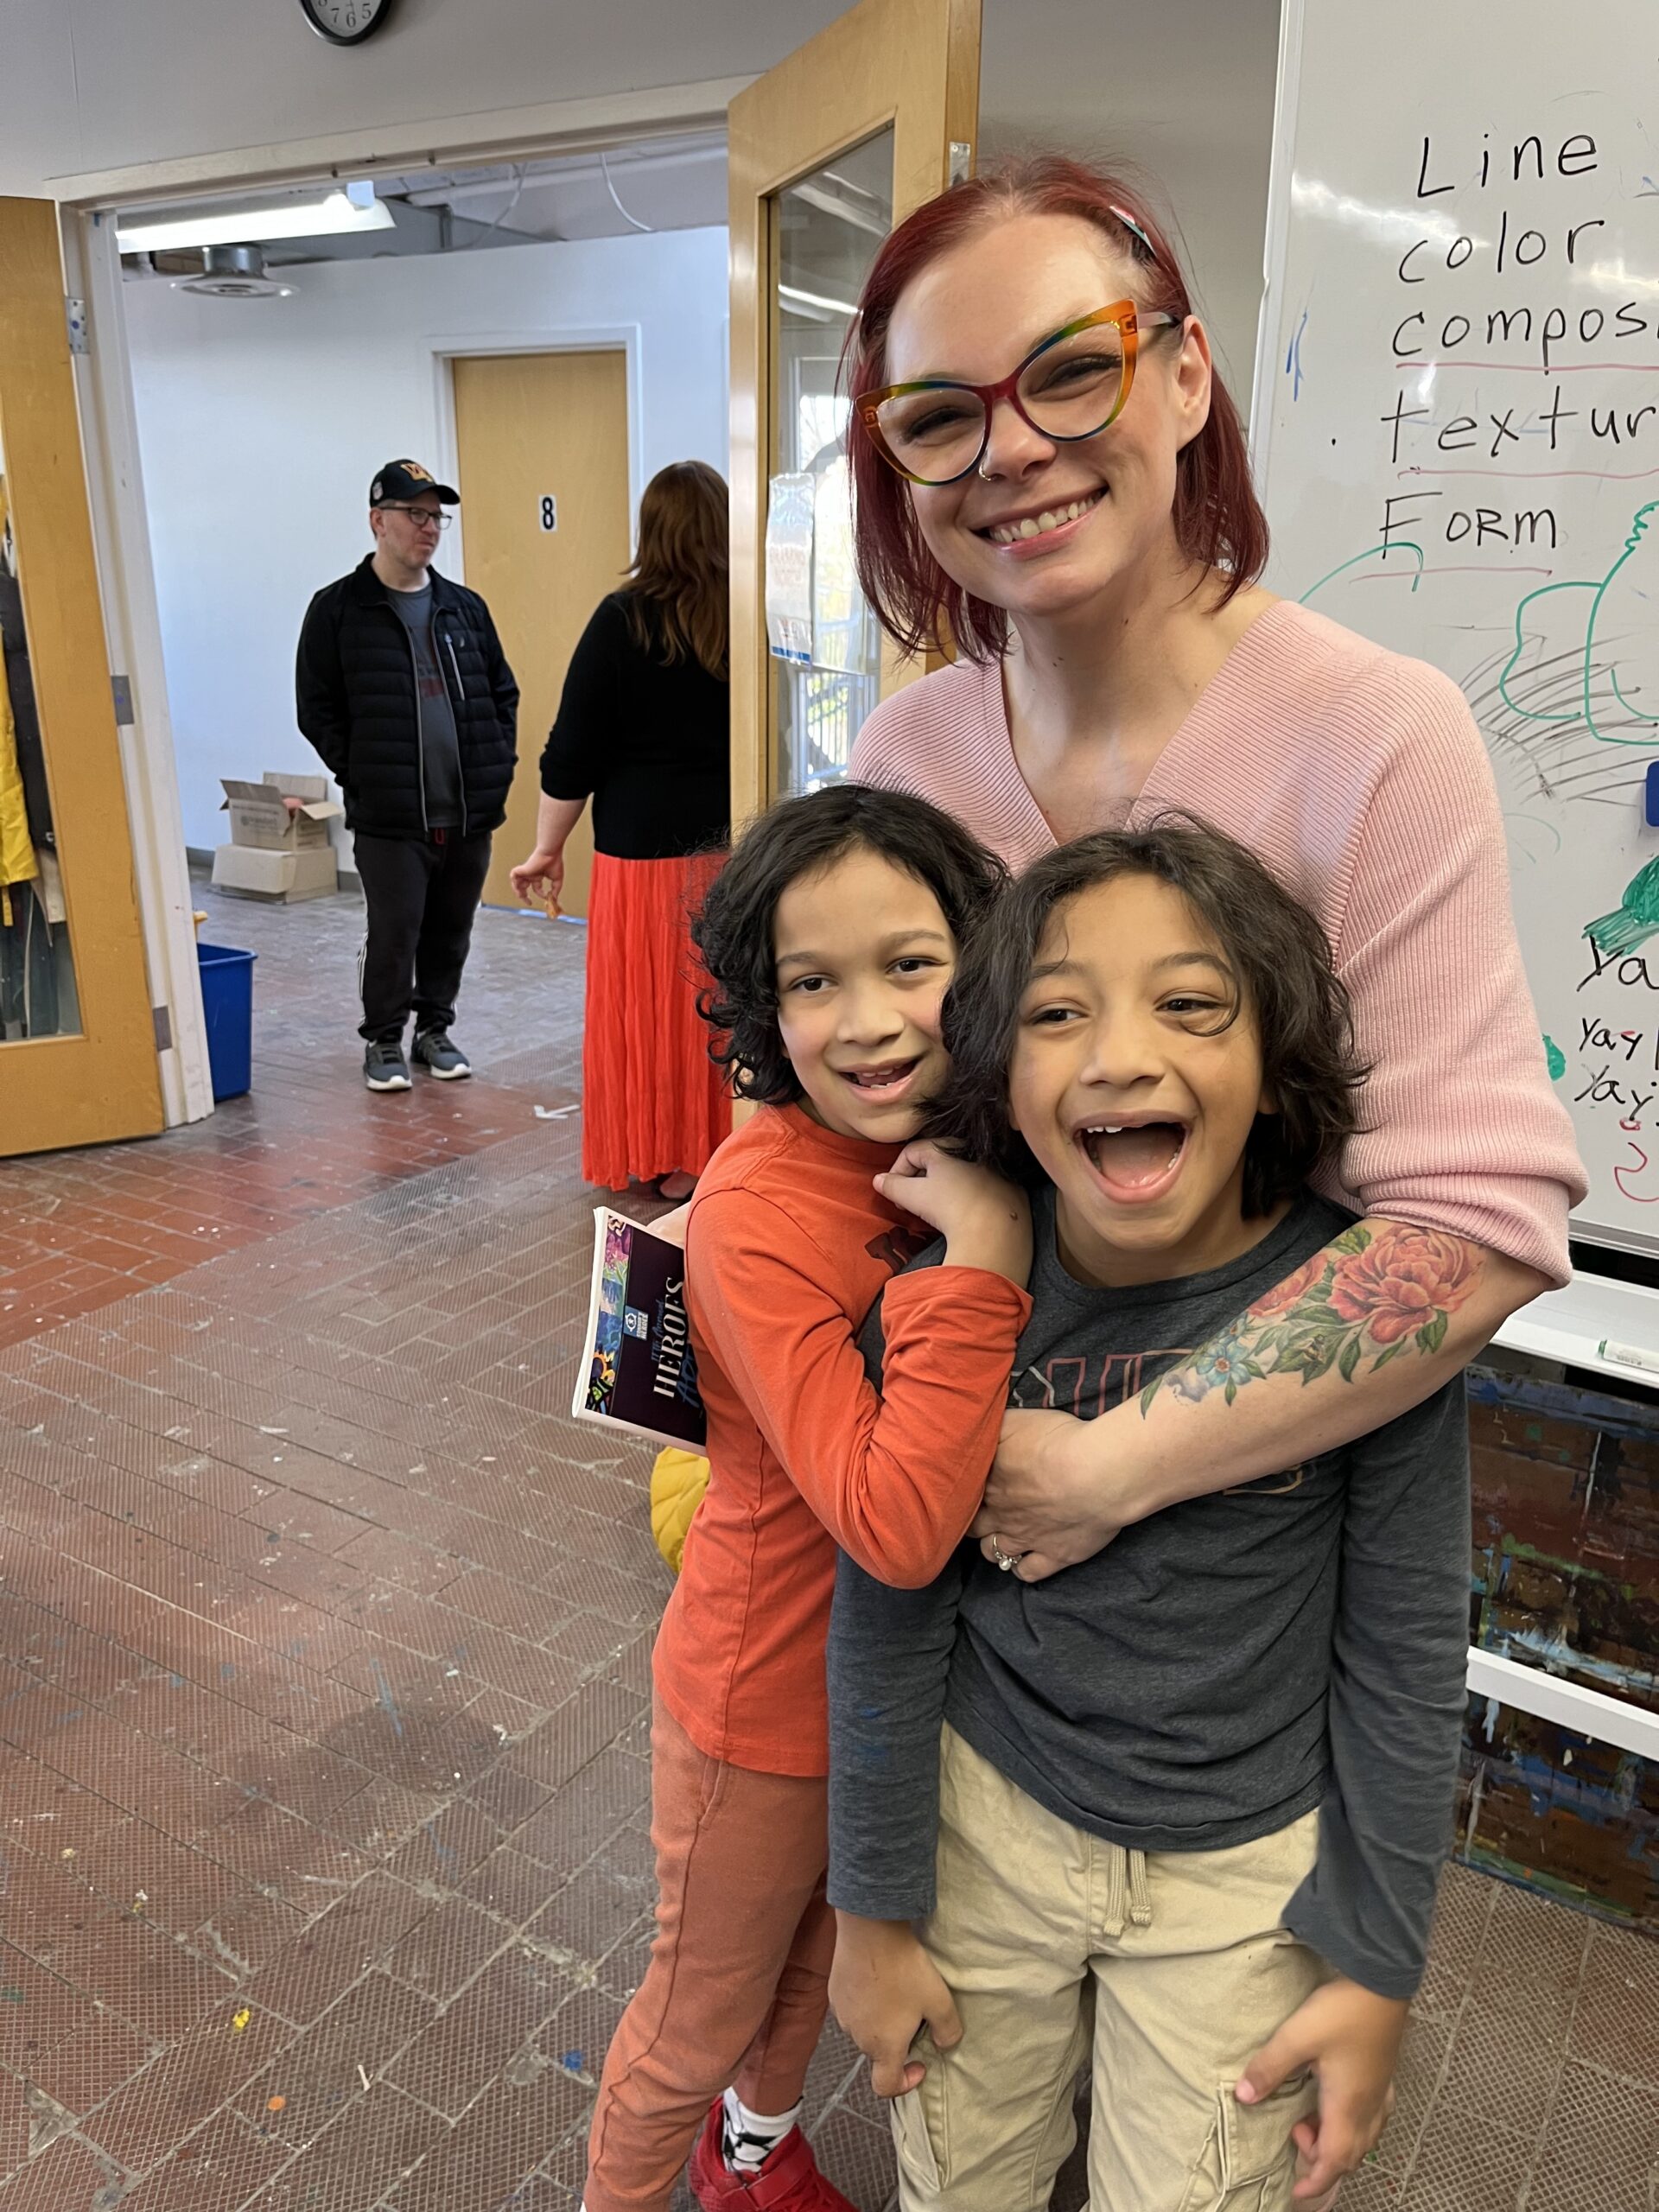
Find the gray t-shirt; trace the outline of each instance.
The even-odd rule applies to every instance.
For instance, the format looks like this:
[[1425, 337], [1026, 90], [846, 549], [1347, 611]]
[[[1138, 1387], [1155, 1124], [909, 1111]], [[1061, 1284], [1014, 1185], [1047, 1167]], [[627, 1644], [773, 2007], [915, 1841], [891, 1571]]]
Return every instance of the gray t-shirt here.
[[452, 699], [438, 656], [444, 649], [433, 627], [433, 593], [429, 582], [417, 592], [389, 591], [388, 597], [409, 631], [414, 655], [420, 725], [423, 779], [427, 825], [430, 829], [461, 827], [464, 817], [458, 736]]
[[[1466, 1414], [1461, 1379], [1372, 1434], [1294, 1469], [1176, 1505], [1126, 1529], [1096, 1557], [1038, 1585], [1001, 1573], [967, 1543], [936, 1584], [918, 1592], [887, 1589], [841, 1559], [828, 1655], [830, 1711], [830, 1902], [872, 1918], [919, 1918], [933, 1908], [939, 1727], [944, 1719], [1011, 1781], [1059, 1818], [1110, 1841], [1152, 1852], [1218, 1850], [1272, 1834], [1322, 1804], [1319, 1862], [1287, 1915], [1293, 1931], [1340, 1971], [1383, 1995], [1408, 1997], [1421, 1977], [1437, 1878], [1451, 1839], [1467, 1643], [1470, 1520]], [[1131, 1398], [1350, 1225], [1351, 1217], [1308, 1194], [1244, 1257], [1198, 1276], [1112, 1291], [1084, 1287], [1066, 1273], [1056, 1251], [1052, 1192], [1034, 1198], [1033, 1313], [1016, 1351], [1010, 1404], [1093, 1415]], [[880, 1383], [880, 1306], [862, 1340], [868, 1367]]]

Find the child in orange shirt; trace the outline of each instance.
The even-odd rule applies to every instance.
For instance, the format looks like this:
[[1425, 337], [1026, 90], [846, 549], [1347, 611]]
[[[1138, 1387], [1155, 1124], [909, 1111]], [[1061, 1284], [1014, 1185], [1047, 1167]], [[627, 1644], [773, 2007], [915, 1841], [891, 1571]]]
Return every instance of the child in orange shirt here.
[[[608, 2050], [591, 2133], [584, 2212], [663, 2212], [690, 2150], [692, 2190], [706, 2212], [854, 2212], [817, 2169], [795, 2120], [824, 2013], [835, 1920], [825, 1901], [827, 1732], [824, 1650], [838, 1546], [885, 1581], [918, 1586], [935, 1578], [969, 1526], [991, 1463], [1016, 1341], [1028, 1315], [1029, 1220], [1023, 1198], [990, 1173], [910, 1143], [946, 1070], [939, 1014], [962, 943], [1001, 888], [1001, 867], [944, 814], [911, 797], [844, 785], [778, 806], [740, 840], [694, 931], [715, 988], [705, 1007], [739, 1090], [760, 1109], [721, 1147], [699, 1185], [687, 1222], [688, 1303], [707, 1424], [710, 1477], [656, 1648], [652, 1827], [660, 1896], [652, 1961]], [[856, 1335], [883, 1289], [887, 1351], [882, 1397], [867, 1382]], [[916, 1220], [947, 1238], [946, 1265], [894, 1279], [925, 1237]]]

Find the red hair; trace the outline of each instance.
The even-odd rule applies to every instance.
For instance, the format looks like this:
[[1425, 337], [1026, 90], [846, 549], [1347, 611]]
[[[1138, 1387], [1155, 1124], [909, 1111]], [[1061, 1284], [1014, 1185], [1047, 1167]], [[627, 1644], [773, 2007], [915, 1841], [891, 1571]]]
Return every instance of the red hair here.
[[[886, 238], [865, 283], [841, 364], [843, 386], [853, 396], [887, 384], [887, 341], [892, 318], [904, 291], [924, 268], [980, 228], [1027, 213], [1067, 216], [1090, 222], [1135, 265], [1136, 307], [1183, 319], [1192, 313], [1189, 291], [1170, 239], [1144, 195], [1128, 181], [1067, 156], [1052, 154], [1014, 161], [950, 188], [914, 212]], [[950, 645], [974, 660], [994, 660], [1007, 648], [1006, 610], [974, 597], [946, 575], [926, 546], [917, 522], [907, 483], [880, 456], [872, 441], [855, 427], [849, 433], [857, 569], [864, 593], [887, 631], [907, 653]], [[1231, 397], [1217, 375], [1206, 423], [1179, 454], [1173, 518], [1179, 550], [1189, 562], [1226, 573], [1222, 604], [1262, 573], [1268, 550], [1268, 526], [1253, 486], [1243, 432]]]

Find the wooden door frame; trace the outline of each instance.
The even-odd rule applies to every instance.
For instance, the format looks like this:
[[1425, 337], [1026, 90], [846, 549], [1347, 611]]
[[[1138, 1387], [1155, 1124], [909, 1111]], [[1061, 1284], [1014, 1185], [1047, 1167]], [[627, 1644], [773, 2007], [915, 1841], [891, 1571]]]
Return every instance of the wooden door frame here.
[[0, 1043], [4, 1157], [158, 1132], [164, 1126], [160, 1076], [85, 470], [75, 382], [64, 314], [64, 276], [59, 224], [52, 203], [17, 199], [5, 203], [0, 232], [0, 443], [15, 532], [26, 636], [62, 867], [63, 894], [81, 1024], [78, 1033]]
[[[57, 206], [67, 290], [87, 307], [92, 350], [73, 362], [81, 397], [81, 433], [111, 665], [130, 678], [135, 725], [120, 732], [143, 940], [155, 1007], [164, 1114], [168, 1128], [202, 1119], [213, 1108], [192, 920], [193, 897], [186, 855], [138, 439], [123, 282], [112, 218], [118, 209], [148, 201], [181, 202], [357, 174], [394, 175], [425, 168], [524, 161], [607, 147], [639, 136], [673, 137], [722, 124], [728, 102], [752, 78], [737, 76], [538, 103], [521, 108], [409, 119], [381, 126], [242, 149], [218, 149], [48, 178], [43, 190]], [[636, 332], [629, 350], [631, 471], [639, 465]], [[535, 350], [530, 340], [515, 337], [510, 350]], [[562, 346], [570, 334], [556, 332], [547, 343]], [[441, 427], [447, 417], [441, 402], [433, 418]]]
[[[470, 334], [435, 359], [442, 417], [435, 449], [440, 458], [439, 474], [462, 487], [463, 498], [454, 514], [455, 556], [445, 567], [459, 580], [465, 582], [465, 487], [461, 481], [454, 365], [459, 361], [591, 354], [623, 357], [625, 437], [626, 441], [626, 544], [629, 561], [634, 556], [640, 493], [643, 414], [640, 364], [641, 329], [638, 324], [583, 326], [578, 333], [537, 334], [538, 342], [520, 344], [509, 334], [490, 335], [477, 343]], [[527, 765], [525, 731], [519, 728], [514, 784]], [[581, 913], [563, 914], [560, 918], [587, 923], [588, 892]], [[528, 741], [531, 753], [538, 757], [543, 737], [532, 731]], [[584, 835], [592, 838], [591, 807]], [[614, 588], [619, 588], [624, 571], [619, 570]]]
[[[434, 448], [439, 474], [453, 484], [460, 483], [460, 456], [454, 365], [459, 360], [523, 356], [620, 352], [623, 355], [627, 449], [627, 538], [630, 558], [633, 553], [642, 481], [644, 427], [641, 325], [618, 323], [528, 334], [474, 334], [429, 339], [436, 400], [436, 427]], [[454, 552], [448, 564], [457, 581], [466, 582], [465, 499], [455, 511]], [[518, 733], [518, 758], [514, 779], [524, 765], [527, 738], [522, 727]], [[531, 732], [527, 743], [538, 753], [546, 734]], [[586, 913], [570, 918], [586, 923]]]
[[[644, 416], [642, 373], [642, 327], [637, 323], [616, 323], [524, 334], [498, 334], [429, 336], [423, 342], [429, 350], [435, 399], [434, 450], [438, 474], [454, 483], [459, 468], [459, 445], [452, 365], [455, 360], [518, 355], [620, 352], [624, 353], [628, 442], [629, 539], [632, 552], [643, 482]], [[465, 518], [463, 500], [453, 530], [454, 550], [447, 564], [459, 581], [465, 582]]]
[[[728, 109], [731, 310], [731, 671], [733, 820], [738, 825], [761, 810], [775, 794], [768, 737], [772, 664], [767, 648], [761, 582], [771, 425], [760, 410], [770, 392], [773, 348], [772, 197], [844, 149], [893, 127], [895, 225], [950, 181], [952, 143], [960, 149], [958, 174], [970, 167], [978, 130], [981, 0], [859, 0], [857, 4], [737, 96]], [[885, 671], [884, 690], [921, 670], [914, 664]], [[918, 122], [917, 111], [945, 118], [944, 132]]]

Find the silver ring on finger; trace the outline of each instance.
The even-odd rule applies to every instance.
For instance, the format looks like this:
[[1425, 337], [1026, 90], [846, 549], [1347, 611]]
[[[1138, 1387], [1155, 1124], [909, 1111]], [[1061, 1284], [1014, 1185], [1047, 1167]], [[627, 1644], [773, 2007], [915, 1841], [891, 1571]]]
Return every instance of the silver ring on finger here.
[[1005, 1553], [996, 1535], [992, 1535], [989, 1540], [993, 1555], [1000, 1571], [1005, 1573], [1012, 1571], [1024, 1554]]

